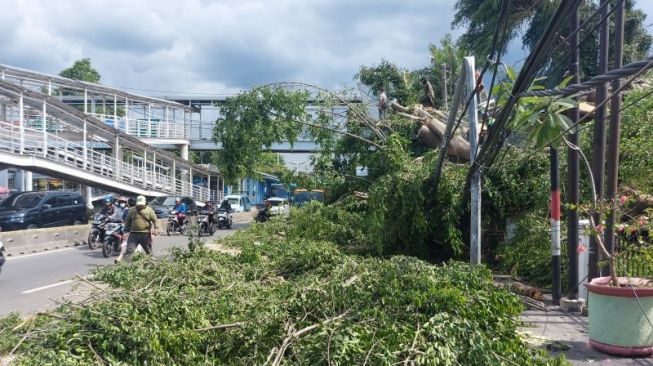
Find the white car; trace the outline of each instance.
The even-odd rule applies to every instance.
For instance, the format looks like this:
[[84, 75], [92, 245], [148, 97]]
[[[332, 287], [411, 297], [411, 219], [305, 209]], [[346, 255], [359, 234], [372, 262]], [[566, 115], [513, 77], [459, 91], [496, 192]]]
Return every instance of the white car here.
[[238, 195], [228, 195], [223, 198], [228, 201], [231, 207], [233, 213], [251, 211], [251, 204], [249, 198]]
[[289, 213], [289, 203], [287, 199], [283, 198], [276, 197], [272, 197], [267, 199], [267, 201], [271, 203], [270, 212], [273, 215], [285, 215]]

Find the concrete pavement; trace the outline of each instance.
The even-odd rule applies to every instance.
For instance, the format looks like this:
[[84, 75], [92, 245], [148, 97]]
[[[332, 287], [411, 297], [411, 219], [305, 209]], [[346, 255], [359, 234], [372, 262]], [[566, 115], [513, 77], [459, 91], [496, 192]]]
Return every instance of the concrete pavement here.
[[[28, 314], [47, 310], [57, 305], [52, 299], [60, 299], [68, 293], [78, 282], [75, 278], [76, 274], [84, 276], [94, 269], [101, 265], [111, 265], [116, 257], [104, 258], [100, 249], [91, 250], [87, 245], [58, 250], [8, 258], [0, 274], [0, 316], [5, 315], [13, 311], [18, 311], [24, 314]], [[169, 237], [165, 235], [156, 237], [153, 247], [155, 256], [165, 255], [168, 249], [174, 247], [186, 247], [188, 241], [185, 236], [175, 235]], [[211, 237], [202, 237], [204, 241], [213, 240], [231, 234], [237, 230], [246, 227], [246, 223], [235, 224], [232, 230], [219, 230]]]
[[525, 328], [522, 331], [529, 343], [536, 347], [543, 348], [553, 355], [564, 354], [567, 360], [574, 366], [653, 366], [653, 358], [629, 358], [613, 356], [601, 353], [593, 349], [588, 343], [588, 318], [577, 313], [564, 313], [552, 305], [549, 311], [530, 309], [524, 312], [521, 317], [525, 324]]

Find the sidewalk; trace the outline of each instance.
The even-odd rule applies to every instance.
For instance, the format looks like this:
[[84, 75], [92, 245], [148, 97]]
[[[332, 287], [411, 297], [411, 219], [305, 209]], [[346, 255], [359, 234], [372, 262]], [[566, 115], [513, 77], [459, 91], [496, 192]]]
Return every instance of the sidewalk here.
[[643, 366], [653, 366], [653, 358], [625, 358], [604, 354], [594, 350], [588, 343], [588, 318], [577, 313], [562, 313], [557, 306], [549, 306], [548, 312], [541, 310], [526, 310], [521, 317], [526, 326], [520, 330], [527, 342], [538, 348], [544, 348], [553, 356], [563, 353], [568, 361], [573, 365], [578, 365]]

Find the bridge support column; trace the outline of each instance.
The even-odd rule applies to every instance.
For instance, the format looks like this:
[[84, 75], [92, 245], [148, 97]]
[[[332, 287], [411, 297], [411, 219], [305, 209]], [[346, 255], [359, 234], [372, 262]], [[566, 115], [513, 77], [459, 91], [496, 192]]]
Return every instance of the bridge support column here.
[[43, 156], [46, 157], [47, 155], [48, 150], [47, 141], [47, 103], [45, 99], [44, 99], [42, 107], [42, 132], [43, 152]]
[[114, 178], [119, 181], [121, 181], [120, 164], [122, 161], [122, 153], [120, 147], [119, 141], [119, 137], [120, 136], [116, 135], [115, 140], [113, 147], [113, 153], [115, 161], [114, 174]]
[[180, 146], [180, 152], [181, 158], [188, 161], [189, 159], [189, 144], [183, 144], [181, 145]]
[[147, 167], [147, 150], [144, 150], [143, 153], [143, 164], [142, 168], [143, 180], [143, 187], [146, 188], [147, 186], [147, 174], [148, 176]]
[[24, 134], [24, 114], [23, 95], [21, 91], [19, 98], [19, 118], [20, 138], [19, 153], [22, 155], [24, 152], [25, 139]]
[[189, 196], [194, 197], [193, 194], [193, 177], [192, 168], [189, 168]]
[[26, 191], [25, 192], [34, 190], [33, 189], [33, 176], [31, 171], [24, 170], [23, 173], [23, 182], [22, 191]]
[[83, 186], [82, 184], [81, 189], [81, 194], [82, 194], [87, 206], [87, 208], [91, 209], [93, 208], [92, 199], [92, 187], [88, 186]]
[[0, 187], [4, 187], [9, 188], [8, 185], [8, 179], [9, 171], [6, 169], [2, 170], [0, 170]]
[[172, 162], [171, 174], [171, 178], [172, 192], [174, 196], [177, 192], [177, 188], [176, 181], [177, 180], [176, 175], [177, 177], [176, 170], [176, 163], [174, 159]]
[[208, 198], [207, 196], [207, 201], [211, 201], [211, 177], [210, 172], [207, 176], [207, 192]]

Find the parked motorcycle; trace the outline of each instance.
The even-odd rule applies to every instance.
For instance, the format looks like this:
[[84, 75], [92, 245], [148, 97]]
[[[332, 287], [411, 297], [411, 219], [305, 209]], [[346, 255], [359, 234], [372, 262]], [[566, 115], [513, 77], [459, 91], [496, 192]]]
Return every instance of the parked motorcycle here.
[[188, 221], [185, 217], [180, 225], [179, 215], [177, 211], [173, 210], [169, 212], [168, 221], [166, 228], [166, 232], [169, 237], [173, 233], [178, 232], [183, 235], [185, 232], [188, 222]]
[[0, 239], [0, 273], [3, 266], [5, 262], [5, 258], [4, 254], [5, 248], [2, 241]]
[[92, 223], [92, 227], [87, 240], [90, 249], [96, 249], [104, 242], [106, 233], [107, 218], [105, 214], [99, 213], [95, 213]]
[[109, 221], [106, 225], [106, 230], [105, 239], [102, 248], [102, 253], [105, 258], [107, 258], [115, 253], [117, 254], [120, 253], [121, 247], [120, 247], [124, 237], [124, 224], [121, 222], [113, 222]]
[[215, 230], [215, 222], [212, 218], [213, 214], [212, 212], [203, 212], [198, 215], [199, 229], [198, 236], [206, 235], [210, 236], [214, 234]]
[[219, 229], [230, 228], [232, 227], [232, 216], [231, 212], [225, 209], [218, 209], [217, 225]]

